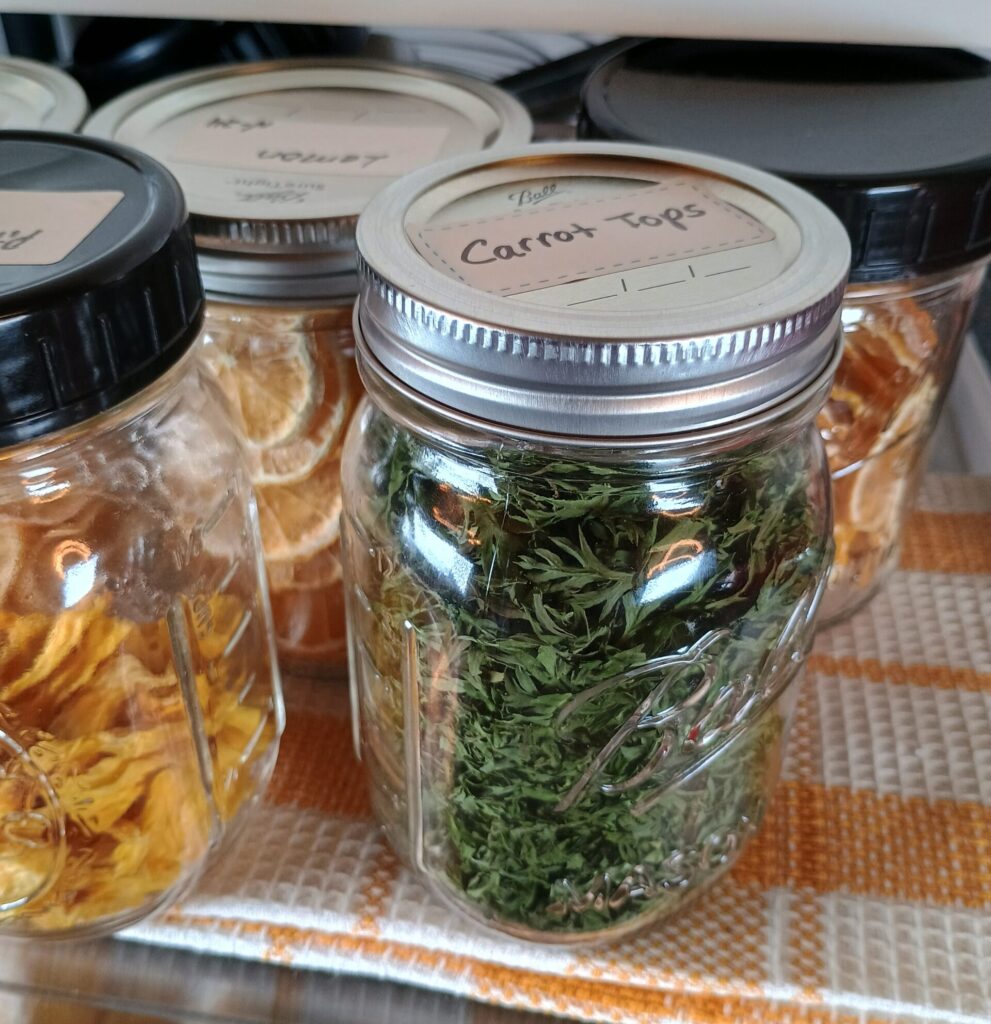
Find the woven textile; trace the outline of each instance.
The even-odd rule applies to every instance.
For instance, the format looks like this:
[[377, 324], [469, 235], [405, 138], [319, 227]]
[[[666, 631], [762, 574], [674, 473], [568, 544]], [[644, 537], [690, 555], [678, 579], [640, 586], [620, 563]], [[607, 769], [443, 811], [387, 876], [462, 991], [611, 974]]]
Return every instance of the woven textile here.
[[592, 952], [535, 947], [480, 936], [435, 903], [394, 858], [371, 819], [362, 771], [353, 756], [346, 701], [315, 685], [291, 689], [288, 727], [276, 780], [235, 850], [182, 906], [128, 934], [131, 938], [213, 952], [404, 981], [509, 1006], [610, 1022], [942, 1021], [986, 1024], [991, 1018], [991, 479], [929, 477], [907, 532], [900, 569], [868, 609], [818, 638], [803, 687], [782, 780], [764, 825], [729, 876], [678, 919], [641, 937]]

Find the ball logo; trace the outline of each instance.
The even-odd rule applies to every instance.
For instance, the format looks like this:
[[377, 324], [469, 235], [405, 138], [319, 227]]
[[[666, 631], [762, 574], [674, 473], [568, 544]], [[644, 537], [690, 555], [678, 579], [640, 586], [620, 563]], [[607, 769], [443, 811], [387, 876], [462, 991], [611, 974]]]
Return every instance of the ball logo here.
[[[739, 639], [730, 629], [714, 629], [683, 650], [652, 659], [621, 675], [596, 684], [575, 696], [558, 714], [558, 726], [564, 730], [585, 705], [625, 687], [633, 690], [646, 679], [654, 685], [638, 704], [631, 704], [629, 717], [555, 806], [556, 813], [566, 813], [592, 788], [607, 796], [637, 792], [639, 797], [630, 809], [634, 817], [646, 814], [666, 798], [673, 789], [708, 766], [775, 703], [802, 664], [811, 641], [810, 623], [823, 594], [824, 579], [803, 595], [759, 669], [735, 675], [720, 669], [720, 661]], [[631, 773], [622, 756], [625, 745], [650, 731], [658, 738], [644, 764]], [[609, 767], [616, 762], [626, 764], [627, 775], [616, 779], [605, 778]], [[667, 705], [672, 693], [681, 693], [681, 699]]]
[[0, 913], [8, 912], [24, 906], [47, 891], [57, 879], [63, 867], [66, 854], [64, 817], [52, 784], [18, 742], [0, 730]]

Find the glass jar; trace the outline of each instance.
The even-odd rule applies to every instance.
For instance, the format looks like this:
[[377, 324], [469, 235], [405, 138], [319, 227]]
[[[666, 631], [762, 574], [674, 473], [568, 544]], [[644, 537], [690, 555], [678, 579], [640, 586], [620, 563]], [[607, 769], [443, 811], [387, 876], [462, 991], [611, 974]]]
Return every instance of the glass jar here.
[[478, 920], [526, 939], [563, 941], [611, 938], [671, 914], [722, 875], [760, 824], [777, 778], [796, 693], [793, 683], [811, 643], [813, 614], [825, 583], [830, 558], [828, 476], [812, 417], [828, 392], [828, 380], [781, 419], [721, 444], [691, 444], [679, 453], [646, 443], [631, 450], [521, 442], [508, 447], [499, 435], [426, 414], [381, 384], [354, 424], [344, 475], [356, 693], [374, 810], [395, 849], [429, 879], [433, 889]]
[[832, 392], [818, 420], [826, 446], [832, 477], [836, 554], [823, 607], [825, 621], [843, 618], [867, 602], [897, 565], [901, 533], [925, 466], [934, 426], [955, 369], [962, 341], [984, 274], [983, 261], [951, 274], [932, 275], [912, 281], [849, 286], [843, 308], [844, 353]]
[[[203, 355], [230, 403], [245, 449], [256, 496], [278, 646], [288, 667], [310, 672], [346, 663], [346, 639], [340, 551], [340, 456], [345, 432], [362, 391], [355, 364], [350, 302], [314, 311], [208, 301], [203, 337]], [[277, 415], [259, 416], [260, 406], [274, 411]]]
[[[768, 175], [686, 152], [603, 145], [540, 147], [416, 174], [375, 199], [359, 222], [358, 241], [366, 266], [356, 319], [359, 369], [368, 391], [344, 443], [344, 533], [353, 707], [375, 811], [396, 850], [441, 898], [479, 923], [528, 940], [565, 943], [610, 940], [672, 914], [726, 871], [759, 825], [777, 777], [799, 677], [831, 560], [829, 474], [815, 419], [830, 388], [838, 357], [839, 307], [849, 250], [841, 225], [818, 202]], [[554, 258], [507, 270], [501, 253], [553, 250]], [[507, 195], [546, 195], [533, 212], [506, 214]]]
[[6, 262], [0, 284], [0, 688], [0, 935], [89, 935], [123, 927], [170, 903], [192, 883], [266, 786], [275, 762], [284, 717], [252, 493], [244, 457], [213, 378], [204, 369], [195, 346], [202, 318], [203, 296], [181, 193], [173, 178], [151, 160], [107, 144], [9, 132], [0, 141], [0, 221], [30, 240], [15, 251], [20, 263]]
[[84, 91], [74, 79], [59, 69], [33, 60], [4, 56], [0, 56], [0, 130], [27, 129], [73, 132], [78, 130], [87, 113], [88, 102]]
[[356, 289], [354, 224], [369, 197], [403, 172], [442, 157], [530, 140], [531, 123], [522, 106], [502, 91], [464, 76], [374, 61], [307, 59], [236, 65], [176, 76], [127, 93], [99, 110], [86, 125], [87, 132], [128, 143], [159, 157], [180, 179], [193, 212], [202, 271], [209, 301], [203, 352], [235, 412], [256, 491], [282, 669], [306, 675], [339, 676], [347, 669], [340, 559], [340, 445], [361, 389], [352, 357], [351, 307]]
[[853, 264], [843, 314], [845, 352], [831, 397], [819, 418], [833, 479], [836, 555], [821, 617], [826, 625], [851, 615], [874, 595], [897, 563], [900, 534], [912, 504], [937, 416], [948, 389], [991, 245], [991, 146], [985, 124], [991, 97], [991, 62], [974, 54], [948, 49], [669, 39], [634, 44], [601, 64], [584, 83], [580, 135], [696, 147], [775, 171], [814, 193], [841, 218], [852, 240]]

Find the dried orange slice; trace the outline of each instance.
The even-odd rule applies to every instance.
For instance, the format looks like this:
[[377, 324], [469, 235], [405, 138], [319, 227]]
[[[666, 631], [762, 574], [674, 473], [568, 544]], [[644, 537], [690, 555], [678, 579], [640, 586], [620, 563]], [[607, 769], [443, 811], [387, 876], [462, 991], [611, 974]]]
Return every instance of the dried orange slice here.
[[336, 587], [322, 590], [289, 590], [272, 593], [272, 602], [279, 650], [285, 662], [302, 672], [310, 668], [319, 672], [326, 669], [329, 663], [341, 663], [346, 649], [346, 632], [343, 593], [343, 588]]
[[927, 380], [904, 404], [877, 440], [871, 454], [853, 474], [849, 505], [849, 523], [860, 531], [873, 535], [881, 545], [890, 543], [897, 531], [903, 509], [904, 493], [911, 481], [912, 472], [922, 445], [917, 437], [919, 429], [927, 422], [936, 399], [938, 389], [933, 381]]
[[256, 493], [265, 558], [280, 561], [308, 557], [336, 542], [339, 538], [341, 505], [340, 464], [337, 459], [329, 459], [303, 480], [291, 484], [260, 486], [256, 488]]
[[904, 299], [847, 311], [857, 317], [844, 327], [844, 352], [829, 399], [818, 417], [818, 425], [826, 445], [831, 470], [835, 473], [880, 451], [879, 438], [886, 434], [883, 446], [895, 439], [888, 426], [906, 403], [914, 403], [917, 390], [926, 385], [932, 374], [930, 362], [939, 342], [931, 315], [910, 300]]
[[353, 358], [341, 352], [333, 342], [318, 336], [314, 371], [321, 398], [303, 432], [285, 443], [263, 446], [253, 442], [247, 445], [249, 471], [253, 482], [257, 485], [296, 483], [307, 477], [341, 439], [358, 391], [357, 376]]
[[242, 437], [252, 445], [267, 447], [284, 443], [300, 434], [308, 426], [318, 399], [313, 360], [306, 335], [297, 333], [278, 336], [253, 334], [239, 335], [223, 331], [209, 331], [201, 348], [202, 356], [227, 398]]
[[317, 590], [332, 586], [340, 581], [343, 575], [339, 547], [336, 543], [331, 543], [308, 559], [282, 561], [268, 558], [266, 564], [271, 592], [280, 592], [286, 590]]

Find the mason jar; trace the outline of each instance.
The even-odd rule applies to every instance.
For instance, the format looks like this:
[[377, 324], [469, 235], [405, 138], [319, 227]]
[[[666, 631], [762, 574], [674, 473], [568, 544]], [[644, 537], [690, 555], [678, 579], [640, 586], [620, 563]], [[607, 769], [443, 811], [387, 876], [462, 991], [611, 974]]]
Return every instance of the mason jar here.
[[664, 39], [634, 44], [600, 64], [584, 82], [581, 136], [698, 148], [767, 169], [811, 191], [839, 216], [851, 237], [853, 260], [843, 314], [844, 352], [833, 391], [819, 418], [832, 472], [836, 556], [823, 606], [823, 623], [839, 621], [866, 604], [897, 565], [902, 528], [912, 506], [935, 423], [949, 387], [991, 248], [991, 141], [986, 113], [991, 103], [991, 61], [961, 50], [883, 46]]
[[[828, 469], [814, 419], [828, 393], [838, 357], [839, 305], [850, 259], [841, 224], [813, 198], [780, 180], [729, 162], [680, 151], [624, 146], [549, 145], [453, 162], [412, 175], [373, 199], [357, 226], [364, 273], [355, 318], [360, 372], [367, 390], [343, 450], [344, 531], [353, 711], [374, 808], [394, 848], [438, 896], [483, 926], [534, 941], [574, 944], [614, 938], [672, 914], [725, 872], [759, 826], [773, 788], [832, 553]], [[544, 196], [523, 212], [511, 196]]]
[[273, 769], [284, 718], [255, 509], [245, 460], [214, 380], [205, 370], [194, 347], [202, 322], [203, 295], [182, 195], [175, 180], [149, 158], [107, 143], [42, 133], [8, 132], [0, 136], [0, 653], [0, 935], [90, 935], [126, 926], [171, 903], [196, 877], [264, 789]]
[[361, 391], [354, 360], [351, 313], [356, 287], [354, 228], [357, 215], [372, 195], [399, 175], [438, 158], [529, 141], [532, 124], [520, 104], [495, 87], [455, 74], [354, 59], [307, 59], [235, 65], [179, 75], [127, 93], [99, 110], [86, 125], [86, 132], [131, 144], [159, 158], [177, 175], [190, 204], [208, 299], [202, 353], [233, 408], [256, 493], [282, 668], [306, 675], [342, 676], [346, 670], [345, 618], [340, 556], [340, 458], [344, 435]]
[[824, 623], [840, 622], [868, 602], [898, 565], [902, 532], [925, 468], [936, 422], [953, 377], [971, 315], [983, 282], [987, 259], [971, 260], [952, 270], [892, 280], [858, 281], [849, 285], [843, 307], [844, 352], [830, 396], [818, 419], [830, 463], [834, 506], [834, 536], [837, 553], [823, 607]]
[[88, 111], [88, 101], [82, 88], [72, 77], [57, 68], [32, 60], [0, 55], [0, 130], [23, 129], [74, 132], [79, 128]]

